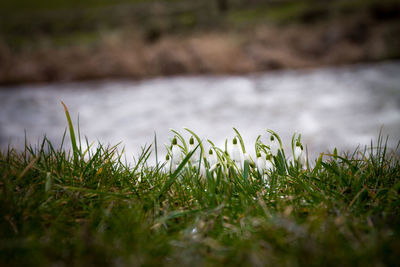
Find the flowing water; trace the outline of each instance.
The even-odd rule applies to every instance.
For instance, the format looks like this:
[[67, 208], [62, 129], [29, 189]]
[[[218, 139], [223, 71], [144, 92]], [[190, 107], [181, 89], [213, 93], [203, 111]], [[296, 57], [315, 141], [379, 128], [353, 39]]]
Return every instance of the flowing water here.
[[89, 141], [99, 141], [106, 144], [115, 144], [121, 141], [126, 150], [128, 159], [137, 154], [141, 146], [152, 143], [156, 132], [160, 154], [166, 153], [163, 145], [173, 136], [169, 128], [180, 130], [185, 126], [193, 130], [205, 139], [209, 138], [222, 147], [226, 138], [231, 138], [235, 135], [231, 127], [237, 127], [249, 144], [254, 144], [254, 140], [268, 128], [275, 130], [287, 144], [295, 130], [302, 133], [302, 139], [313, 156], [332, 149], [351, 150], [359, 146], [369, 145], [372, 140], [376, 140], [382, 127], [383, 136], [389, 135], [389, 147], [395, 147], [400, 137], [400, 62], [387, 62], [383, 63], [311, 70], [289, 71], [281, 71], [243, 76], [209, 76], [162, 78], [142, 81], [111, 81], [68, 83], [41, 85], [28, 85], [0, 88], [0, 148], [5, 149], [10, 142], [19, 149], [24, 145], [25, 131], [28, 142], [36, 144], [45, 133], [56, 145], [60, 142], [66, 126], [66, 119], [60, 100], [64, 101], [69, 108], [72, 117], [76, 122], [79, 115], [80, 135], [88, 137]]

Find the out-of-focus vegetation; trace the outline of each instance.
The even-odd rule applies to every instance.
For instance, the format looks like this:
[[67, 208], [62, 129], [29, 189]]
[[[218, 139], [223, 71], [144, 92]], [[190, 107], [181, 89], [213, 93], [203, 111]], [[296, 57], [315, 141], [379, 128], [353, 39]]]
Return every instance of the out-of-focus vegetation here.
[[[349, 63], [359, 61], [399, 58], [400, 37], [400, 0], [335, 0], [331, 1], [311, 0], [204, 0], [200, 1], [182, 0], [151, 1], [147, 0], [123, 0], [113, 1], [99, 0], [81, 1], [18, 0], [0, 2], [0, 58], [9, 63], [0, 64], [0, 80], [12, 82], [25, 75], [28, 81], [39, 75], [18, 70], [9, 70], [10, 66], [20, 65], [17, 61], [35, 62], [35, 57], [43, 58], [43, 51], [54, 54], [54, 49], [78, 46], [82, 49], [99, 50], [106, 51], [104, 43], [111, 44], [115, 47], [120, 46], [119, 51], [126, 51], [122, 46], [128, 44], [144, 55], [148, 53], [142, 49], [169, 38], [181, 38], [170, 41], [179, 47], [183, 38], [188, 38], [214, 34], [220, 35], [228, 45], [245, 53], [244, 57], [249, 61], [246, 66], [236, 67], [234, 72], [258, 71], [271, 68], [312, 66], [322, 64]], [[338, 44], [337, 50], [351, 50], [351, 55], [330, 55], [329, 59], [306, 55], [295, 62], [284, 63], [287, 61], [270, 57], [271, 51], [266, 49], [271, 42], [260, 37], [260, 33], [265, 35], [274, 36], [283, 43], [291, 42], [301, 45], [288, 51], [273, 52], [274, 56], [281, 54], [291, 58], [291, 53], [300, 54], [304, 51], [316, 51], [321, 54], [327, 49], [323, 44]], [[145, 71], [148, 75], [130, 71], [133, 67], [128, 67], [118, 61], [117, 65], [123, 65], [119, 71], [107, 72], [98, 71], [94, 74], [80, 75], [88, 78], [119, 74], [123, 76], [141, 77], [167, 74], [162, 71]], [[198, 63], [183, 63], [185, 70], [177, 70], [172, 73], [233, 72], [224, 68], [211, 69]], [[202, 47], [209, 52], [208, 46], [202, 43], [188, 49], [193, 51], [184, 56], [166, 56], [180, 62], [187, 57], [206, 58], [198, 47]], [[23, 58], [19, 57], [20, 51], [29, 52], [41, 51], [41, 56], [28, 54]], [[320, 44], [303, 43], [302, 38], [320, 40]], [[215, 42], [215, 39], [206, 43], [214, 49], [222, 42]], [[351, 47], [340, 47], [341, 40], [349, 41]], [[157, 64], [148, 69], [164, 69], [163, 64]], [[262, 46], [255, 53], [249, 46]], [[55, 67], [57, 74], [69, 71]], [[269, 60], [261, 59], [262, 63], [255, 62], [253, 58], [265, 58]], [[72, 79], [79, 79], [79, 75], [71, 74]], [[264, 27], [269, 27], [274, 32], [267, 32]], [[51, 57], [63, 59], [59, 54]], [[151, 64], [151, 60], [146, 57], [145, 62]], [[65, 57], [78, 52], [74, 50]], [[137, 48], [135, 44], [140, 44], [143, 48]], [[283, 47], [282, 43], [274, 46]], [[157, 52], [147, 52], [157, 55]], [[226, 47], [222, 50], [230, 50]], [[169, 67], [165, 69], [176, 69]]]
[[166, 34], [179, 34], [196, 30], [233, 30], [262, 23], [270, 23], [282, 25], [297, 23], [306, 24], [319, 22], [342, 17], [357, 16], [366, 20], [384, 20], [397, 18], [400, 13], [400, 0], [339, 0], [331, 1], [309, 0], [272, 0], [268, 1], [254, 0], [249, 1], [239, 0], [205, 0], [201, 1], [181, 0], [166, 0], [162, 1], [144, 0], [122, 0], [112, 1], [98, 0], [80, 1], [18, 0], [16, 1], [1, 1], [0, 6], [1, 21], [0, 28], [0, 38], [13, 48], [20, 48], [25, 45], [32, 46], [32, 41], [38, 39], [46, 39], [55, 45], [67, 45], [74, 42], [81, 43], [89, 42], [94, 40], [106, 31], [120, 30], [127, 30], [137, 32], [149, 41], [153, 41]]

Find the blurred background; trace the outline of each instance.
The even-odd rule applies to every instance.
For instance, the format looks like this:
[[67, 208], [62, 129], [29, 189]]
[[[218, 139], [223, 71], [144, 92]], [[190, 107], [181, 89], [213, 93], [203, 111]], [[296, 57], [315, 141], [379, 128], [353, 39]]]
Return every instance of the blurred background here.
[[267, 128], [274, 129], [288, 140], [295, 130], [301, 132], [313, 155], [337, 147], [347, 151], [376, 139], [380, 131], [390, 136], [389, 146], [395, 147], [400, 137], [400, 52], [400, 0], [164, 0], [85, 0], [16, 0], [0, 2], [0, 145], [3, 150], [9, 143], [22, 147], [26, 133], [28, 142], [37, 142], [45, 133], [56, 143], [60, 141], [66, 124], [60, 100], [64, 101], [70, 108], [73, 118], [80, 116], [81, 133], [91, 139], [113, 144], [120, 140], [130, 154], [135, 153], [141, 145], [152, 143], [155, 131], [162, 146], [171, 136], [169, 128], [189, 127], [219, 144], [226, 138], [234, 136], [231, 127], [238, 127], [250, 143]]

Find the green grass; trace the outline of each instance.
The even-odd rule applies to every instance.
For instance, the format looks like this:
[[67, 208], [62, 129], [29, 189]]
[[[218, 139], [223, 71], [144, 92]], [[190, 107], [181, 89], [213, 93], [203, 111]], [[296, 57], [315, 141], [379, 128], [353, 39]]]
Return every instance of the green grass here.
[[[287, 151], [280, 150], [273, 158], [275, 168], [265, 171], [263, 176], [258, 173], [252, 161], [245, 162], [242, 169], [225, 151], [225, 147], [220, 149], [205, 141], [196, 146], [188, 144], [179, 132], [173, 131], [183, 155], [175, 171], [170, 172], [168, 166], [147, 146], [133, 163], [127, 163], [116, 147], [92, 147], [75, 132], [67, 108], [66, 111], [70, 132], [62, 138], [71, 140], [72, 150], [63, 146], [56, 148], [45, 137], [39, 147], [26, 146], [23, 152], [10, 148], [0, 153], [0, 266], [34, 266], [57, 265], [66, 266], [131, 265], [189, 265], [193, 266], [212, 265], [303, 265], [308, 266], [397, 265], [400, 248], [400, 169], [398, 156], [386, 150], [385, 143], [381, 138], [368, 149], [344, 155], [336, 153], [321, 155], [315, 162], [291, 161]], [[207, 154], [205, 147], [211, 147], [218, 156], [218, 162], [212, 171], [207, 170], [202, 176], [193, 160], [194, 153]], [[270, 146], [260, 138], [255, 143], [256, 150], [262, 154], [270, 153]], [[301, 139], [296, 134], [292, 141], [293, 147]], [[239, 147], [242, 140], [239, 132], [235, 132]], [[159, 163], [150, 165], [150, 157], [157, 158]], [[202, 162], [208, 162], [209, 158], [201, 156]], [[280, 141], [277, 135], [271, 131], [264, 134], [272, 134]], [[81, 148], [84, 143], [91, 149]], [[167, 151], [175, 151], [169, 146]]]

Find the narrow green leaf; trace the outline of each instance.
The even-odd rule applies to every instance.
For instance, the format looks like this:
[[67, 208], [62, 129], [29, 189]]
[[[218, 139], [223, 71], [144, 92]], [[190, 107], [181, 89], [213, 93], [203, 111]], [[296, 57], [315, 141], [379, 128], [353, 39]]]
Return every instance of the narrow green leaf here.
[[249, 174], [249, 165], [247, 161], [245, 160], [244, 162], [243, 175], [244, 180], [247, 182]]
[[63, 105], [67, 119], [69, 128], [70, 136], [72, 147], [74, 158], [74, 163], [77, 164], [79, 160], [79, 153], [80, 155], [78, 148], [74, 131], [74, 129], [70, 115], [67, 107], [62, 100], [61, 103]]

